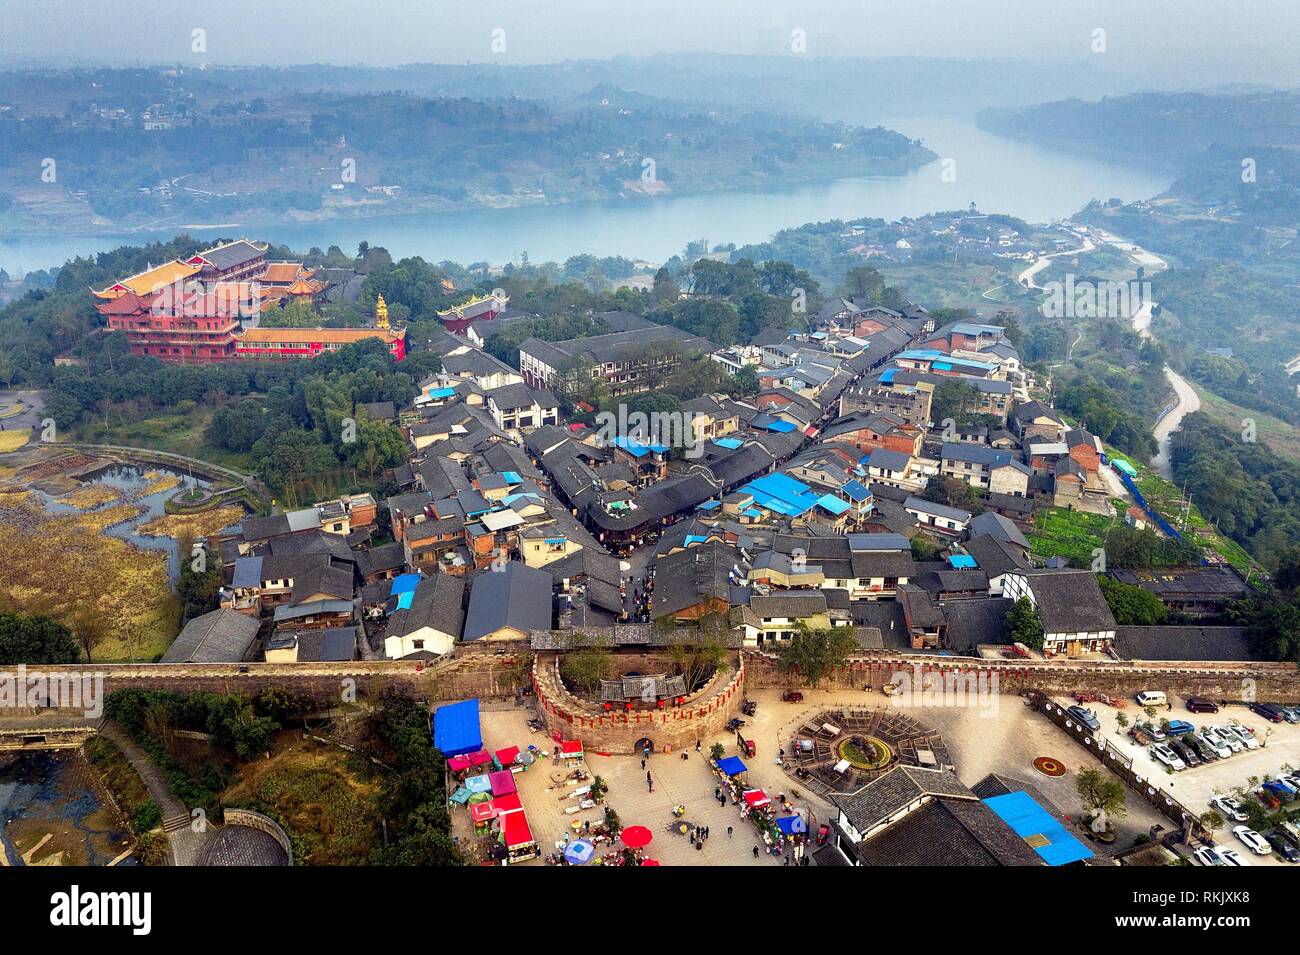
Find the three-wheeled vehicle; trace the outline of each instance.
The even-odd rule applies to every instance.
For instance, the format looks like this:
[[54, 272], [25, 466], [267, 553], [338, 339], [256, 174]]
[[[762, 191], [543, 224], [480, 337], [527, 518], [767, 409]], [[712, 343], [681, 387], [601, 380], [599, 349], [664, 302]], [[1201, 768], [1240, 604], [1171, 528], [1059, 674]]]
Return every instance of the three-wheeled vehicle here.
[[825, 845], [828, 840], [830, 833], [830, 825], [822, 823], [819, 827], [816, 834], [816, 843], [820, 846]]
[[745, 739], [738, 729], [736, 733], [737, 744], [743, 754], [748, 757], [754, 757], [756, 754], [756, 744], [754, 740], [750, 739]]

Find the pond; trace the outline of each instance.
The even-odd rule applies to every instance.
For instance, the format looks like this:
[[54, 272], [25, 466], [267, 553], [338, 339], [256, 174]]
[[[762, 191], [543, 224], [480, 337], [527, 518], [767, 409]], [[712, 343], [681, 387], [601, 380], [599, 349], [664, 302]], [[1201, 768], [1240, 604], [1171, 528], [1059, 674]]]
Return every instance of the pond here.
[[[166, 553], [169, 580], [174, 584], [179, 579], [180, 565], [177, 541], [171, 537], [146, 535], [139, 532], [141, 526], [165, 514], [165, 503], [182, 489], [193, 488], [209, 489], [212, 482], [161, 466], [112, 465], [85, 477], [81, 482], [83, 488], [105, 487], [117, 493], [115, 497], [93, 506], [79, 508], [43, 491], [36, 491], [48, 514], [92, 513], [129, 503], [138, 507], [137, 515], [107, 527], [102, 533], [122, 540], [142, 550]], [[179, 480], [179, 485], [171, 482], [159, 490], [148, 490], [159, 480], [159, 476], [170, 476]]]
[[[0, 754], [0, 848], [8, 865], [106, 865], [129, 848], [131, 836], [107, 801], [84, 755], [78, 750], [68, 749]], [[134, 857], [128, 857], [117, 864], [137, 864]], [[31, 861], [24, 861], [24, 853], [31, 852]]]

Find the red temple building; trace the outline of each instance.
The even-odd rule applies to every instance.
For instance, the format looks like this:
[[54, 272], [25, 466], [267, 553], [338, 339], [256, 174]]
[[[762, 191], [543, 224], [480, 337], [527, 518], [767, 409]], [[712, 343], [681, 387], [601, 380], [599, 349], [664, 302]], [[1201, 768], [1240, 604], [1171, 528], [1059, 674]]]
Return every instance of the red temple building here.
[[235, 336], [234, 358], [271, 358], [276, 359], [307, 358], [338, 349], [349, 344], [377, 337], [384, 342], [398, 361], [406, 356], [406, 330], [373, 327], [359, 328], [292, 328], [258, 327], [248, 329]]
[[509, 298], [503, 294], [495, 292], [486, 296], [473, 296], [465, 303], [437, 313], [447, 330], [454, 334], [461, 334], [472, 325], [476, 323], [495, 320], [506, 308]]
[[294, 301], [312, 301], [330, 286], [300, 262], [267, 262], [265, 246], [242, 239], [199, 252], [183, 261], [175, 260], [146, 270], [100, 290], [92, 290], [109, 330], [125, 332], [132, 354], [178, 363], [202, 363], [244, 358], [286, 358], [309, 357], [369, 338], [380, 338], [399, 361], [406, 356], [406, 330], [389, 327], [387, 308], [381, 296], [376, 303], [374, 326], [363, 328], [279, 328], [258, 326], [256, 317]]
[[106, 319], [109, 330], [126, 332], [131, 353], [177, 363], [203, 363], [227, 360], [235, 356], [235, 334], [243, 317], [253, 314], [255, 290], [247, 283], [223, 283], [208, 289], [196, 284], [186, 287], [178, 283], [144, 295], [129, 291], [96, 307]]

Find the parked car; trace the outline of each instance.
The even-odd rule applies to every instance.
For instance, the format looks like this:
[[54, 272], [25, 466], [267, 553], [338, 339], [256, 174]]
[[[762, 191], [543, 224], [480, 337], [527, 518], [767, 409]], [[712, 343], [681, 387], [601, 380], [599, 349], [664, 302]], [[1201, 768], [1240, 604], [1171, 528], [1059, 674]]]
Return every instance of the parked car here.
[[1207, 726], [1202, 728], [1202, 734], [1212, 742], [1216, 742], [1220, 745], [1226, 746], [1234, 753], [1242, 752], [1245, 748], [1245, 744], [1234, 734], [1222, 727], [1216, 726]]
[[1189, 738], [1198, 744], [1198, 750], [1203, 746], [1213, 753], [1216, 758], [1225, 759], [1232, 755], [1232, 748], [1219, 741], [1215, 735], [1203, 731], [1192, 734]]
[[1233, 827], [1233, 834], [1256, 855], [1268, 855], [1272, 853], [1272, 848], [1266, 840], [1257, 832], [1245, 825]]
[[1249, 866], [1248, 861], [1241, 856], [1236, 850], [1226, 847], [1217, 847], [1218, 854], [1225, 864], [1231, 866]]
[[1300, 775], [1293, 773], [1280, 773], [1278, 779], [1300, 794]]
[[1174, 771], [1181, 771], [1187, 768], [1183, 760], [1168, 745], [1158, 743], [1151, 746], [1151, 757]]
[[1248, 705], [1251, 711], [1274, 723], [1280, 723], [1285, 721], [1279, 708], [1269, 704], [1253, 702]]
[[1100, 722], [1092, 711], [1078, 705], [1073, 705], [1067, 708], [1067, 713], [1072, 716], [1089, 729], [1095, 731], [1100, 730], [1101, 726]]
[[1278, 779], [1264, 781], [1261, 787], [1275, 796], [1275, 797], [1283, 803], [1289, 803], [1294, 801], [1297, 797], [1297, 791], [1290, 786]]
[[1152, 723], [1146, 722], [1136, 723], [1133, 729], [1135, 732], [1139, 732], [1144, 734], [1151, 739], [1155, 741], [1161, 741], [1165, 739], [1167, 735], [1162, 728]]
[[1221, 866], [1226, 865], [1219, 852], [1215, 847], [1203, 846], [1195, 850], [1193, 854], [1194, 859], [1201, 865], [1206, 866]]
[[1216, 796], [1210, 802], [1211, 807], [1220, 813], [1226, 821], [1241, 823], [1249, 821], [1249, 816], [1241, 802], [1233, 797], [1225, 796]]
[[1240, 724], [1230, 724], [1224, 729], [1229, 731], [1240, 740], [1247, 750], [1254, 750], [1258, 749], [1260, 745], [1253, 732], [1250, 728]]
[[1220, 758], [1217, 748], [1213, 747], [1198, 734], [1189, 734], [1181, 738], [1183, 742], [1194, 750], [1204, 763], [1214, 762]]
[[1188, 734], [1194, 732], [1196, 728], [1192, 723], [1182, 720], [1169, 720], [1165, 731], [1171, 736], [1179, 736]]
[[1136, 694], [1136, 700], [1139, 705], [1145, 708], [1151, 706], [1155, 707], [1164, 706], [1168, 703], [1166, 695], [1163, 691], [1144, 691]]
[[785, 702], [799, 703], [803, 701], [804, 697], [800, 691], [794, 690], [787, 690], [782, 695], [782, 701]]
[[1271, 812], [1276, 811], [1281, 808], [1282, 804], [1281, 800], [1275, 795], [1265, 788], [1260, 788], [1254, 792], [1255, 797], [1265, 808]]
[[1263, 836], [1274, 851], [1290, 864], [1300, 862], [1300, 851], [1288, 841], [1275, 831], [1270, 831]]
[[1219, 711], [1219, 705], [1210, 700], [1200, 697], [1190, 697], [1185, 702], [1185, 707], [1189, 712], [1198, 713], [1215, 713]]
[[1289, 723], [1300, 723], [1300, 708], [1294, 707], [1282, 707], [1281, 712], [1284, 719]]
[[1183, 740], [1173, 740], [1169, 745], [1181, 758], [1188, 768], [1192, 768], [1201, 764], [1202, 760], [1193, 747]]

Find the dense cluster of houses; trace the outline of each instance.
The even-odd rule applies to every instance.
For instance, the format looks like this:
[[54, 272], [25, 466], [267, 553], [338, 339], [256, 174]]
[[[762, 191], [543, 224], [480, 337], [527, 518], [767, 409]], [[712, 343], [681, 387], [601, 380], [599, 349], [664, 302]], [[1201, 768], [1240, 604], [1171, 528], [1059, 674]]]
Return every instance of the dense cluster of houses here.
[[[708, 346], [617, 312], [606, 318], [614, 332], [572, 342], [523, 344], [517, 370], [484, 351], [473, 321], [462, 335], [439, 328], [426, 344], [442, 356], [442, 370], [422, 382], [410, 408], [383, 402], [358, 406], [357, 413], [398, 425], [410, 444], [408, 460], [390, 475], [395, 492], [383, 502], [358, 494], [244, 522], [211, 539], [222, 556], [221, 609], [189, 623], [169, 659], [256, 658], [285, 662], [364, 658], [432, 658], [480, 641], [524, 641], [553, 649], [557, 634], [579, 629], [611, 635], [618, 646], [660, 643], [667, 624], [709, 625], [733, 646], [772, 647], [802, 628], [848, 628], [863, 649], [1000, 657], [1032, 652], [1012, 645], [1006, 617], [1017, 599], [1026, 598], [1039, 612], [1045, 656], [1234, 659], [1250, 652], [1240, 631], [1213, 623], [1245, 583], [1228, 567], [1173, 568], [1156, 575], [1116, 570], [1117, 578], [1153, 593], [1185, 624], [1165, 627], [1117, 627], [1094, 573], [1034, 556], [1027, 538], [1036, 505], [1104, 505], [1108, 492], [1100, 441], [1028, 394], [1034, 384], [1000, 327], [962, 321], [939, 327], [921, 306], [898, 310], [834, 299], [804, 333], [764, 332], [743, 349], [716, 350], [714, 360], [756, 370], [761, 387], [749, 397], [708, 394], [682, 403], [690, 428], [679, 447], [634, 430], [612, 437], [591, 425], [566, 422], [539, 364], [561, 353], [617, 388], [635, 392], [685, 351]], [[968, 384], [978, 428], [932, 421], [934, 390], [952, 377]], [[969, 510], [933, 499], [926, 486], [945, 480], [967, 483], [980, 506]]]

